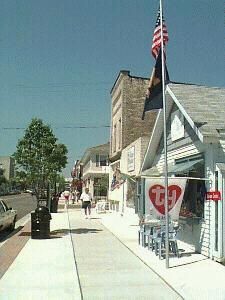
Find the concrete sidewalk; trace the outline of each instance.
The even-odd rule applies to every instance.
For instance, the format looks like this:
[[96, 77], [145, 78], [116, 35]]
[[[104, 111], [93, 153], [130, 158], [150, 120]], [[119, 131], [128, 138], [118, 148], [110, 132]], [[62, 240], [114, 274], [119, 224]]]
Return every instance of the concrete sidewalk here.
[[[102, 217], [101, 222], [125, 245], [136, 255], [171, 286], [185, 299], [195, 300], [199, 299], [206, 300], [206, 299], [221, 300], [225, 300], [225, 266], [211, 260], [200, 254], [192, 253], [187, 250], [181, 255], [181, 258], [177, 258], [173, 257], [169, 259], [170, 268], [168, 270], [165, 265], [165, 259], [160, 260], [154, 253], [138, 245], [138, 222], [135, 217], [131, 218], [122, 217], [117, 213], [108, 213], [100, 216]], [[179, 242], [177, 247], [181, 248]]]
[[82, 291], [83, 299], [99, 300], [112, 299], [118, 300], [153, 299], [163, 299], [167, 300], [171, 299], [182, 299], [179, 294], [174, 291], [168, 284], [140, 260], [109, 231], [106, 227], [101, 224], [100, 216], [97, 215], [87, 220], [79, 211], [73, 212], [70, 211], [69, 216], [72, 232], [72, 237], [75, 248], [76, 259]]
[[[85, 219], [80, 209], [70, 209], [69, 211], [61, 210], [56, 214], [52, 214], [50, 239], [37, 240], [29, 238], [22, 250], [20, 248], [17, 256], [11, 257], [13, 261], [9, 268], [5, 272], [0, 281], [0, 300], [22, 300], [26, 299], [33, 300], [54, 300], [63, 299], [67, 300], [80, 299], [100, 300], [111, 299], [119, 300], [136, 299], [150, 299], [175, 300], [182, 299], [179, 294], [170, 287], [163, 279], [158, 276], [118, 240], [106, 227], [101, 224], [101, 219], [96, 215], [92, 215], [92, 219]], [[27, 224], [22, 231], [11, 238], [0, 248], [0, 259], [2, 248], [7, 252], [14, 239], [24, 240], [24, 237], [30, 237], [30, 231]]]
[[[63, 228], [69, 230], [69, 226], [67, 213], [58, 213], [56, 214], [52, 214], [51, 229], [53, 232], [50, 239], [39, 240], [33, 239], [29, 239], [24, 247], [18, 255], [0, 281], [0, 299], [7, 300], [33, 300], [37, 299], [41, 300], [50, 299], [64, 299], [79, 300], [81, 297], [79, 285], [74, 258], [71, 236], [60, 231]], [[30, 236], [30, 229], [20, 234]], [[3, 247], [7, 248], [7, 243], [9, 243], [8, 247], [10, 247], [11, 241], [4, 243]]]
[[[180, 258], [170, 258], [170, 269], [165, 268], [165, 260], [160, 260], [150, 251], [138, 245], [137, 235], [138, 227], [136, 218], [126, 218], [114, 213], [97, 214], [93, 212], [91, 220], [86, 220], [79, 209], [61, 210], [57, 214], [52, 214], [50, 239], [39, 240], [29, 239], [30, 233], [26, 225], [23, 230], [15, 239], [28, 237], [22, 249], [12, 260], [11, 264], [0, 280], [0, 300], [22, 300], [27, 299], [31, 300], [84, 299], [97, 300], [104, 299], [154, 299], [203, 299], [209, 299], [220, 300], [225, 299], [225, 267], [199, 254], [184, 255]], [[11, 238], [0, 248], [0, 261], [1, 259], [1, 250], [7, 251], [12, 243]]]

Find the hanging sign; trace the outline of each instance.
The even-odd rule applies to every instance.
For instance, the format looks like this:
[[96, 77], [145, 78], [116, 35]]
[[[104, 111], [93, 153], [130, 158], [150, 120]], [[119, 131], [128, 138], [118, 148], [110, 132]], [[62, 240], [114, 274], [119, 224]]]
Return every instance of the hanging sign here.
[[[164, 178], [154, 179], [148, 178], [145, 182], [145, 212], [146, 216], [148, 215], [149, 219], [161, 219], [165, 218], [165, 182]], [[184, 193], [187, 179], [181, 178], [175, 177], [177, 178], [168, 178], [168, 213], [172, 220], [179, 220], [179, 215], [180, 209], [183, 198]]]
[[211, 192], [206, 192], [206, 200], [218, 201], [221, 200], [221, 193], [218, 191], [209, 191]]

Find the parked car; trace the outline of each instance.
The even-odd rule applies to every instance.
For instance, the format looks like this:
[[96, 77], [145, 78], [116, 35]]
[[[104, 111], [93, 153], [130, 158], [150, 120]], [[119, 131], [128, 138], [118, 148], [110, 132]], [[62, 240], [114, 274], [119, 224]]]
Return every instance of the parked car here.
[[8, 208], [7, 204], [1, 198], [0, 201], [0, 231], [5, 230], [3, 229], [8, 229], [11, 231], [13, 231], [15, 229], [15, 225], [17, 216], [17, 211], [11, 208]]
[[28, 193], [32, 195], [35, 195], [35, 191], [30, 189], [27, 189], [23, 192]]

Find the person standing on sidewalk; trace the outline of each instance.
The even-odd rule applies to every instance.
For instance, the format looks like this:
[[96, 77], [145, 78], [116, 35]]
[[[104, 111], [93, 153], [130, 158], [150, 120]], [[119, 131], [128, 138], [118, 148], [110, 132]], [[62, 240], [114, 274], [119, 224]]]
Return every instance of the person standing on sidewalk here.
[[90, 193], [88, 188], [85, 188], [85, 191], [81, 194], [80, 199], [81, 201], [82, 199], [82, 208], [84, 208], [85, 216], [86, 220], [87, 219], [89, 215], [89, 219], [90, 218], [91, 212], [91, 205], [92, 197], [91, 193]]

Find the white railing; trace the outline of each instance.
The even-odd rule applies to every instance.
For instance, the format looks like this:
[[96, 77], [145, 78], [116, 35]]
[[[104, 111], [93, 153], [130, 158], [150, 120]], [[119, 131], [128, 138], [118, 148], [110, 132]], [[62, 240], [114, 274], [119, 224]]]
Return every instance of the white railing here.
[[107, 174], [109, 173], [109, 166], [99, 166], [99, 167], [94, 164], [91, 165], [89, 162], [84, 168], [83, 171], [84, 176], [87, 173], [92, 173]]

